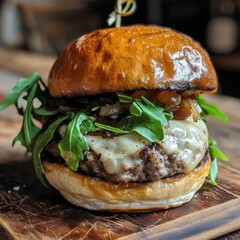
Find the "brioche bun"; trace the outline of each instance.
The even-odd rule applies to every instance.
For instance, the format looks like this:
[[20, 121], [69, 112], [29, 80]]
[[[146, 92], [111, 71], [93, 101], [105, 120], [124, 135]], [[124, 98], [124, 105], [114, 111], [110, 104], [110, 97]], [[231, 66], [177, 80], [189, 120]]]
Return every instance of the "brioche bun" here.
[[89, 95], [123, 91], [127, 91], [144, 89], [149, 90], [157, 89], [162, 90], [196, 90], [200, 92], [214, 93], [217, 89], [217, 77], [211, 61], [205, 50], [196, 42], [187, 36], [168, 28], [153, 26], [144, 26], [138, 25], [136, 26], [102, 29], [83, 36], [70, 44], [57, 59], [51, 70], [49, 77], [49, 90], [51, 95], [55, 97]]
[[190, 201], [196, 192], [202, 185], [209, 173], [211, 162], [210, 156], [207, 152], [199, 165], [192, 171], [188, 174], [177, 175], [152, 182], [140, 183], [125, 183], [116, 184], [102, 179], [89, 176], [74, 172], [62, 164], [56, 163], [43, 162], [43, 167], [45, 175], [50, 184], [61, 193], [64, 198], [72, 204], [93, 210], [104, 211], [131, 212], [138, 211], [136, 212], [166, 209], [176, 207]]
[[[50, 94], [54, 97], [72, 97], [91, 96], [86, 98], [90, 102], [93, 95], [141, 90], [175, 91], [183, 91], [213, 93], [217, 91], [218, 85], [216, 73], [207, 53], [200, 44], [187, 36], [171, 29], [155, 26], [137, 26], [103, 29], [85, 35], [68, 45], [55, 62], [50, 72], [48, 86]], [[114, 181], [102, 179], [101, 176], [97, 177], [93, 174], [72, 171], [62, 163], [55, 163], [43, 160], [43, 172], [50, 184], [61, 193], [65, 199], [75, 205], [94, 210], [123, 212], [138, 211], [146, 211], [171, 208], [179, 206], [191, 200], [195, 193], [202, 185], [210, 170], [211, 160], [208, 152], [205, 153], [208, 144], [206, 139], [206, 147], [201, 153], [199, 160], [204, 156], [196, 168], [187, 174], [178, 174], [172, 173], [172, 177], [164, 177], [159, 180], [153, 181], [138, 182], [131, 181], [127, 183], [113, 183]], [[203, 133], [207, 135], [207, 130]]]

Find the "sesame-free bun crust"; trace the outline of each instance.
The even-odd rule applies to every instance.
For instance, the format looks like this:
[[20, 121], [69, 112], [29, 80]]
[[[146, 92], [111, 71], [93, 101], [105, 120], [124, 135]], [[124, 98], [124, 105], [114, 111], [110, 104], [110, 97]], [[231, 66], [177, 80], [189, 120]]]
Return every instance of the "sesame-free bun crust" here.
[[165, 209], [179, 206], [191, 200], [195, 193], [202, 185], [209, 173], [211, 162], [209, 154], [206, 154], [199, 165], [192, 171], [188, 174], [177, 175], [169, 178], [162, 179], [157, 181], [144, 183], [126, 183], [116, 184], [102, 179], [84, 175], [79, 173], [73, 172], [68, 168], [62, 164], [56, 163], [43, 162], [43, 169], [46, 177], [50, 184], [60, 192], [65, 199], [75, 205], [92, 210], [105, 211], [130, 212], [135, 211], [147, 211]]
[[178, 90], [194, 90], [212, 93], [217, 90], [217, 77], [211, 61], [207, 53], [197, 42], [186, 36], [171, 29], [155, 26], [148, 26], [136, 25], [136, 26], [102, 29], [83, 36], [68, 45], [67, 47], [57, 59], [51, 70], [49, 77], [49, 86], [50, 94], [55, 97], [68, 96], [89, 95], [113, 92], [137, 90], [141, 89]]

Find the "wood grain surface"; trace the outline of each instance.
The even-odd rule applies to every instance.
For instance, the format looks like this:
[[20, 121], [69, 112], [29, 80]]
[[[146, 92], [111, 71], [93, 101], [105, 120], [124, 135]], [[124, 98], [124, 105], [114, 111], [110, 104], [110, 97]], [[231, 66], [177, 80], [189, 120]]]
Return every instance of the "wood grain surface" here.
[[48, 75], [49, 72], [56, 58], [51, 56], [42, 55], [38, 55], [23, 51], [19, 51], [11, 50], [0, 49], [0, 69], [4, 69], [21, 75], [23, 76], [28, 75], [34, 72], [39, 72], [45, 82], [47, 81]]
[[12, 239], [116, 239], [121, 237], [124, 239], [143, 239], [148, 238], [155, 239], [181, 239], [185, 238], [204, 239], [217, 237], [232, 231], [238, 230], [240, 226], [240, 191], [239, 193], [240, 180], [239, 173], [220, 165], [220, 170], [221, 174], [218, 179], [219, 183], [219, 187], [212, 187], [207, 181], [203, 187], [196, 195], [191, 202], [175, 209], [145, 213], [134, 213], [130, 214], [112, 213], [104, 213], [85, 210], [71, 205], [64, 200], [58, 193], [51, 189], [48, 190], [43, 188], [35, 177], [31, 161], [7, 163], [1, 166], [0, 175], [0, 222], [2, 227], [0, 236]]
[[30, 156], [26, 157], [23, 150], [19, 148], [11, 148], [11, 141], [20, 128], [20, 119], [15, 119], [14, 114], [14, 108], [10, 108], [7, 115], [0, 114], [0, 144], [1, 154], [0, 159], [2, 163], [0, 167], [0, 239], [116, 239], [120, 238], [125, 239], [189, 239], [212, 239], [234, 231], [240, 229], [240, 174], [238, 161], [232, 161], [236, 156], [239, 157], [239, 140], [240, 132], [236, 131], [237, 125], [233, 124], [228, 125], [218, 122], [208, 122], [210, 133], [218, 140], [222, 150], [231, 158], [227, 164], [219, 163], [218, 187], [213, 187], [207, 180], [201, 189], [195, 196], [192, 201], [180, 207], [168, 210], [145, 213], [105, 213], [90, 211], [73, 206], [65, 201], [55, 190], [43, 188], [36, 178], [33, 169], [32, 162]]
[[[31, 156], [25, 156], [25, 150], [19, 145], [15, 148], [11, 147], [12, 138], [19, 132], [21, 120], [16, 113], [15, 109], [11, 108], [0, 114], [0, 240], [17, 239], [58, 239], [71, 240], [84, 239], [205, 239], [231, 240], [240, 239], [240, 124], [240, 100], [226, 96], [217, 95], [205, 97], [210, 101], [216, 104], [229, 115], [230, 123], [223, 123], [216, 119], [208, 119], [207, 123], [210, 134], [217, 140], [219, 148], [229, 157], [229, 162], [219, 162], [218, 186], [214, 187], [207, 181], [190, 202], [180, 207], [168, 210], [145, 213], [107, 213], [91, 211], [76, 207], [65, 201], [55, 190], [43, 188], [36, 178], [33, 169]], [[18, 74], [30, 74], [33, 69], [41, 73], [47, 78], [46, 72], [53, 60], [40, 57], [33, 58], [33, 64], [27, 59], [32, 59], [23, 53], [18, 53], [11, 67], [6, 67], [0, 58], [0, 78], [1, 76], [1, 66]], [[6, 89], [11, 85], [9, 80], [4, 81], [0, 79], [0, 103], [4, 94], [2, 90], [3, 83]], [[23, 68], [22, 59], [28, 62], [28, 67]], [[8, 59], [14, 55], [7, 54]], [[36, 66], [37, 61], [42, 67]]]

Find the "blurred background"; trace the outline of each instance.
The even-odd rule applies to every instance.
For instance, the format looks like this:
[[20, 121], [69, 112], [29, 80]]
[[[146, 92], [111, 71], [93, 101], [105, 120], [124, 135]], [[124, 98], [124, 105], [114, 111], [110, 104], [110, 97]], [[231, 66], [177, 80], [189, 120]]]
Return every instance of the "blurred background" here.
[[[239, 90], [236, 83], [240, 78], [240, 0], [137, 0], [137, 10], [135, 14], [129, 17], [122, 19], [122, 25], [127, 25], [139, 23], [148, 24], [157, 24], [174, 28], [187, 34], [199, 42], [206, 48], [210, 55], [216, 68], [219, 79], [220, 85], [219, 93], [240, 98], [240, 88]], [[40, 0], [0, 0], [0, 49], [14, 49], [42, 55], [57, 56], [66, 46], [72, 40], [79, 37], [84, 34], [99, 28], [108, 27], [106, 21], [109, 14], [113, 10], [116, 0]]]

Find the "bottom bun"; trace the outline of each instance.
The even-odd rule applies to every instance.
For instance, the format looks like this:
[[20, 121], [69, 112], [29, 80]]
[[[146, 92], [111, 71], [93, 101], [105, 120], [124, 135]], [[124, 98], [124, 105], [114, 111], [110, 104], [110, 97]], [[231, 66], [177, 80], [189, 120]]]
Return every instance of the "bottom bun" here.
[[124, 183], [116, 184], [102, 179], [84, 175], [80, 173], [72, 171], [62, 164], [56, 163], [43, 162], [43, 169], [46, 177], [50, 184], [60, 192], [65, 199], [73, 204], [87, 209], [103, 211], [107, 211], [128, 212], [133, 211], [137, 212], [146, 211], [165, 209], [176, 207], [181, 205], [191, 200], [197, 190], [201, 187], [209, 173], [211, 162], [209, 154], [207, 152], [204, 158], [196, 168], [188, 174], [182, 174], [152, 182], [136, 183]]

